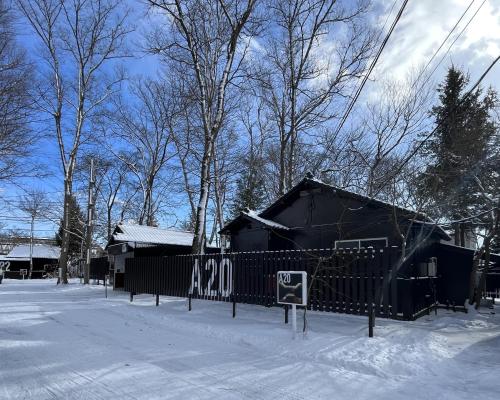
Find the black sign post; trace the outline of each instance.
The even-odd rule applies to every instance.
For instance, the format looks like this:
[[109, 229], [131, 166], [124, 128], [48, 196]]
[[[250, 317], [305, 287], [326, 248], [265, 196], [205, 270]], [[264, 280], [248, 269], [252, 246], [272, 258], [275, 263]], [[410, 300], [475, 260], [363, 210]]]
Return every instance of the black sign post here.
[[292, 326], [294, 337], [296, 330], [296, 305], [307, 306], [307, 273], [303, 271], [278, 271], [277, 276], [277, 299], [278, 304], [292, 305]]

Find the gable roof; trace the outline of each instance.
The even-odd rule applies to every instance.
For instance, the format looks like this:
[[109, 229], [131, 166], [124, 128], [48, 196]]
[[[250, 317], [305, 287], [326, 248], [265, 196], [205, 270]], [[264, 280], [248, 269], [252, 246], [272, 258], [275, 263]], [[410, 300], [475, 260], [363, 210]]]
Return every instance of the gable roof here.
[[125, 224], [118, 224], [115, 229], [112, 236], [112, 240], [116, 242], [129, 242], [155, 244], [177, 245], [184, 246], [191, 246], [193, 239], [193, 233], [184, 231], [170, 230], [141, 225]]
[[[32, 257], [36, 258], [59, 259], [60, 255], [60, 247], [41, 244], [33, 244], [33, 250]], [[6, 258], [13, 259], [29, 259], [30, 255], [30, 246], [31, 245], [27, 244], [15, 246], [7, 255]]]
[[243, 219], [256, 221], [260, 224], [273, 229], [285, 230], [289, 230], [290, 228], [286, 226], [271, 220], [263, 218], [255, 211], [251, 210], [244, 210], [246, 211], [241, 211], [239, 216], [235, 218], [224, 226], [220, 231], [221, 233], [226, 231]]
[[297, 192], [308, 186], [321, 187], [328, 189], [343, 197], [349, 198], [363, 202], [365, 206], [371, 205], [398, 210], [413, 217], [417, 217], [422, 221], [432, 222], [424, 213], [399, 206], [378, 199], [339, 188], [334, 185], [326, 183], [316, 178], [306, 176], [286, 193], [280, 197], [265, 209], [258, 214], [267, 219], [276, 210], [281, 208], [287, 200]]
[[235, 219], [225, 225], [221, 232], [226, 230], [238, 220], [243, 217], [247, 217], [256, 220], [260, 219], [260, 222], [265, 222], [267, 226], [273, 228], [272, 224], [277, 224], [286, 229], [291, 229], [271, 220], [275, 212], [286, 206], [286, 202], [298, 192], [307, 187], [321, 187], [332, 191], [342, 197], [353, 199], [363, 203], [359, 208], [371, 205], [392, 210], [395, 208], [398, 212], [402, 213], [404, 218], [412, 219], [415, 225], [427, 226], [432, 227], [439, 236], [447, 240], [451, 239], [444, 229], [439, 225], [433, 221], [425, 214], [417, 211], [402, 207], [371, 197], [345, 190], [324, 182], [311, 176], [306, 176], [287, 192], [262, 211], [258, 213], [253, 212], [254, 215], [250, 215], [243, 212]]

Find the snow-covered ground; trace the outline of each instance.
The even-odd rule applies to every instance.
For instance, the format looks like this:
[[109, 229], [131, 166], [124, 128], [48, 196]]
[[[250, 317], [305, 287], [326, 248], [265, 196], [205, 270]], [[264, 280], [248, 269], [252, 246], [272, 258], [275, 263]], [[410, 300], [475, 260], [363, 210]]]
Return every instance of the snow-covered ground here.
[[57, 287], [53, 281], [23, 281], [5, 280], [0, 286], [0, 399], [337, 399], [492, 399], [500, 397], [500, 315], [471, 313], [466, 314], [441, 311], [438, 316], [425, 317], [415, 322], [401, 322], [378, 319], [374, 339], [367, 338], [367, 319], [363, 317], [310, 312], [308, 337], [299, 336], [293, 341], [290, 325], [284, 325], [282, 310], [238, 304], [237, 319], [231, 318], [231, 304], [193, 300], [193, 311], [188, 312], [185, 299], [162, 297], [160, 307], [155, 307], [154, 296], [138, 295], [131, 304], [126, 293], [110, 291], [106, 300], [102, 286], [84, 287], [75, 282], [65, 287]]

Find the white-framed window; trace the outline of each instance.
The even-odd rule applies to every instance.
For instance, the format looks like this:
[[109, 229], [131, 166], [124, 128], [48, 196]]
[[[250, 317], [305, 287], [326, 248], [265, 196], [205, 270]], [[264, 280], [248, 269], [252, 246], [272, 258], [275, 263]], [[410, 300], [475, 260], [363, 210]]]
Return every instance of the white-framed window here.
[[380, 248], [387, 247], [388, 243], [387, 237], [380, 237], [376, 238], [367, 238], [357, 239], [339, 240], [335, 241], [335, 249], [343, 249], [350, 248], [348, 249], [359, 248]]

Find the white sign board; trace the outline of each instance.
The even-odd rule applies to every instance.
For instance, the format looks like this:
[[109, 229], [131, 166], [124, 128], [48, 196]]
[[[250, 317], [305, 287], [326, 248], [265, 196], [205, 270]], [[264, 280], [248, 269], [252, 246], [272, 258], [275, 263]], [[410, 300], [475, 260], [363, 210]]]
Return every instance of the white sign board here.
[[303, 271], [278, 271], [277, 276], [277, 301], [279, 304], [298, 305], [307, 306], [307, 273]]

